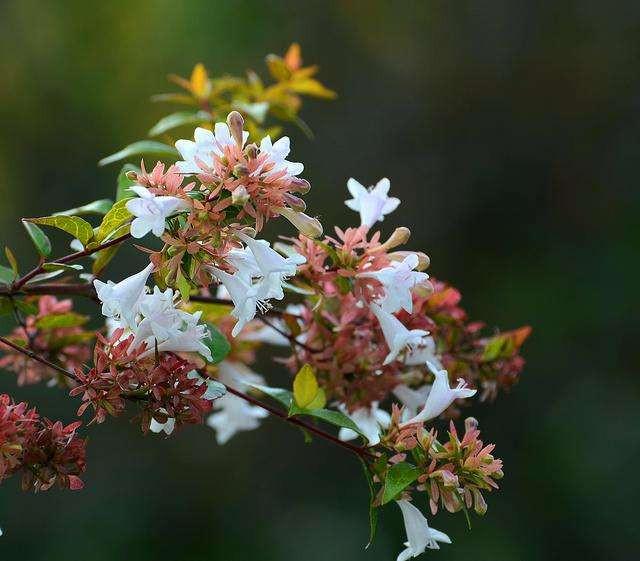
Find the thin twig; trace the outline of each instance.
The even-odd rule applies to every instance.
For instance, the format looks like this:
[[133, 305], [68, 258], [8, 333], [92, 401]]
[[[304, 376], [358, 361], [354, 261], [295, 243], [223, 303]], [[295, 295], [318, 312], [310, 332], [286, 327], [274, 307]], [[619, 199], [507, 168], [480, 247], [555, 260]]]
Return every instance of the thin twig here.
[[77, 382], [78, 378], [72, 373], [62, 367], [51, 362], [29, 349], [19, 346], [3, 336], [0, 336], [0, 342], [1, 342], [28, 357], [42, 364], [51, 368], [69, 378]]
[[271, 414], [291, 424], [295, 425], [354, 453], [363, 458], [375, 459], [377, 457], [365, 447], [355, 445], [349, 442], [344, 441], [312, 424], [306, 422], [294, 416], [289, 416], [284, 412], [249, 395], [226, 384], [228, 392], [246, 401], [267, 411]]

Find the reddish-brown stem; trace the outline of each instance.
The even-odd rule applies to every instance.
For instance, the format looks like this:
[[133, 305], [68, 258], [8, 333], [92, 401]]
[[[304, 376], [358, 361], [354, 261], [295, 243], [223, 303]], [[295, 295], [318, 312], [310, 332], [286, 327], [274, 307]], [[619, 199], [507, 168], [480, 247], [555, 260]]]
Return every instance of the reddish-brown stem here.
[[297, 426], [354, 453], [363, 458], [375, 459], [375, 455], [366, 448], [344, 441], [312, 424], [306, 422], [294, 416], [289, 416], [284, 412], [275, 407], [269, 405], [243, 392], [225, 384], [228, 392], [254, 405], [266, 410], [271, 414], [289, 423]]
[[[267, 411], [271, 414], [289, 423], [297, 426], [329, 441], [339, 446], [357, 454], [360, 458], [375, 458], [375, 456], [365, 448], [343, 441], [331, 434], [313, 425], [294, 417], [288, 416], [286, 413], [232, 387], [225, 385], [228, 392], [246, 401]], [[69, 378], [75, 381], [79, 381], [76, 376], [62, 367], [51, 362], [34, 352], [18, 345], [3, 336], [0, 336], [0, 342], [36, 361], [51, 368]], [[126, 395], [128, 399], [140, 400], [142, 396]]]
[[[66, 264], [91, 255], [101, 250], [117, 245], [130, 238], [131, 234], [127, 233], [97, 246], [67, 255], [51, 262], [56, 263]], [[14, 282], [12, 287], [14, 291], [18, 291], [29, 281], [38, 275], [44, 272], [44, 266], [45, 262], [43, 259], [39, 265]]]
[[54, 370], [75, 381], [79, 381], [76, 376], [62, 367], [51, 362], [29, 349], [19, 346], [3, 336], [0, 336], [0, 342], [8, 346], [30, 358]]

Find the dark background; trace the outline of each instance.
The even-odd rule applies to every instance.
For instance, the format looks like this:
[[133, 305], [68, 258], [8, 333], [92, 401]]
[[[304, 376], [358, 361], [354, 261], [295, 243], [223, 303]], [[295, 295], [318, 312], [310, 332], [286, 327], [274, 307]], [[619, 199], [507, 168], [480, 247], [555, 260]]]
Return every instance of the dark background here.
[[[117, 167], [96, 168], [97, 159], [140, 137], [169, 107], [150, 104], [149, 95], [167, 90], [166, 73], [188, 74], [194, 63], [202, 60], [213, 74], [264, 68], [261, 57], [300, 40], [307, 61], [322, 65], [321, 79], [341, 95], [335, 103], [309, 102], [301, 114], [317, 133], [314, 142], [293, 131], [294, 160], [303, 161], [314, 188], [306, 200], [326, 225], [355, 223], [357, 217], [344, 206], [346, 179], [352, 175], [368, 185], [385, 175], [404, 204], [382, 224], [385, 232], [406, 224], [414, 231], [411, 246], [432, 256], [432, 274], [459, 286], [470, 314], [505, 329], [531, 323], [535, 332], [523, 351], [529, 362], [513, 394], [472, 410], [507, 466], [501, 491], [488, 497], [489, 511], [468, 533], [462, 515], [439, 514], [433, 525], [449, 533], [456, 544], [424, 555], [440, 559], [489, 561], [636, 559], [639, 543], [635, 507], [638, 497], [638, 414], [637, 353], [638, 213], [640, 5], [636, 2], [491, 0], [487, 1], [369, 2], [66, 1], [3, 0], [0, 13], [0, 240], [10, 243], [26, 266], [31, 254], [17, 217], [43, 215], [112, 194]], [[371, 551], [362, 551], [367, 537], [367, 488], [356, 459], [320, 441], [305, 447], [299, 433], [273, 419], [219, 448], [206, 426], [186, 431], [168, 440], [142, 436], [125, 418], [92, 429], [85, 491], [21, 494], [14, 478], [0, 488], [0, 558], [35, 560], [285, 560], [394, 560], [404, 538], [399, 510], [392, 506], [383, 511], [378, 538]], [[16, 388], [12, 376], [0, 377], [0, 390], [30, 401], [52, 416], [72, 420], [77, 403], [46, 387]], [[115, 279], [137, 264], [121, 260], [109, 273]], [[266, 362], [262, 372], [278, 370]]]

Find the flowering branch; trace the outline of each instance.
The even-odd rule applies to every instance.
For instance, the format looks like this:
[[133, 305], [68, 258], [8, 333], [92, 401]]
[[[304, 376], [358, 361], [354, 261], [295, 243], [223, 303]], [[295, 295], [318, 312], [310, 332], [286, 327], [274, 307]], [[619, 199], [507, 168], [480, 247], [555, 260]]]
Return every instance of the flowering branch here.
[[31, 350], [20, 346], [3, 336], [0, 336], [0, 342], [15, 350], [15, 351], [24, 355], [52, 369], [70, 379], [74, 381], [78, 381], [77, 376], [58, 365], [53, 363]]

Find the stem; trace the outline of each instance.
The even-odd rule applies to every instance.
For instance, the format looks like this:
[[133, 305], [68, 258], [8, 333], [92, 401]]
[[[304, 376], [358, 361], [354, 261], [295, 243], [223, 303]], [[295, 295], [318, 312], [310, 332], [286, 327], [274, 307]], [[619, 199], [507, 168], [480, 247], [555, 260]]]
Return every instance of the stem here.
[[[81, 251], [70, 254], [53, 261], [51, 262], [64, 264], [72, 262], [112, 246], [117, 245], [130, 238], [132, 234], [128, 233], [89, 249], [85, 249]], [[44, 267], [45, 261], [43, 260], [38, 266], [14, 282], [12, 287], [14, 291], [16, 291], [23, 287], [27, 282], [36, 276], [44, 272]]]
[[231, 387], [225, 383], [228, 392], [246, 401], [267, 411], [271, 414], [289, 423], [300, 427], [322, 438], [335, 444], [356, 454], [361, 458], [375, 459], [375, 455], [366, 448], [344, 441], [312, 424], [305, 422], [294, 416], [289, 416], [285, 413], [277, 408], [264, 403], [257, 399], [241, 391]]
[[28, 357], [52, 369], [75, 381], [79, 381], [76, 376], [62, 367], [51, 362], [29, 349], [19, 346], [3, 336], [0, 336], [0, 342], [1, 342]]

